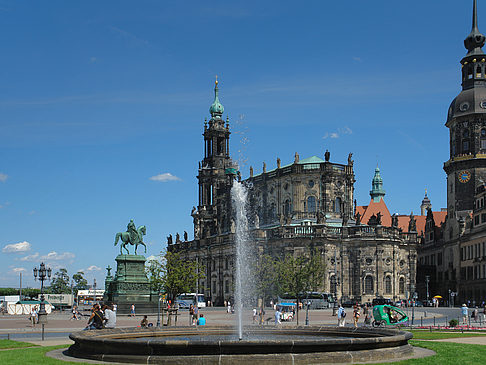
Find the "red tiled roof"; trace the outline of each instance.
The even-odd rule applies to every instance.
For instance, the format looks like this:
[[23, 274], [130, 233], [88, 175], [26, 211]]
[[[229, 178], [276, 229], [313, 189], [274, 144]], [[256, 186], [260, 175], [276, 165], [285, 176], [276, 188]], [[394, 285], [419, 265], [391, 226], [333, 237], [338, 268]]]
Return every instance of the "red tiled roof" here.
[[[380, 202], [376, 203], [372, 199], [368, 206], [357, 206], [355, 211], [360, 213], [362, 224], [367, 224], [370, 218], [374, 213], [375, 217], [379, 211], [382, 215], [382, 226], [391, 226], [391, 215], [383, 199], [380, 199]], [[413, 217], [416, 221], [416, 228], [419, 235], [425, 231], [426, 217], [427, 216], [417, 215]], [[398, 227], [402, 229], [403, 232], [408, 232], [408, 227], [410, 219], [408, 215], [398, 215]], [[446, 211], [438, 211], [433, 213], [435, 225], [439, 227], [445, 220], [447, 213]]]
[[[381, 221], [383, 226], [391, 226], [391, 215], [383, 199], [378, 202], [374, 202], [372, 198], [368, 206], [363, 206], [359, 207], [359, 208], [363, 208], [363, 213], [360, 212], [361, 216], [362, 216], [361, 221], [363, 224], [367, 224], [369, 220], [374, 213], [375, 217], [379, 211], [382, 216]], [[357, 210], [359, 211], [358, 208], [357, 206]]]

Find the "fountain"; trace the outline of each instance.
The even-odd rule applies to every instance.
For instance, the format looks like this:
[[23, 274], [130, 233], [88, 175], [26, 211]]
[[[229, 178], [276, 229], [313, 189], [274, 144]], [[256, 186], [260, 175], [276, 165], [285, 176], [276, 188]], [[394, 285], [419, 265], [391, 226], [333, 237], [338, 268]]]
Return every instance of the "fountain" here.
[[68, 356], [101, 361], [135, 363], [190, 364], [198, 363], [213, 364], [256, 363], [303, 364], [314, 363], [348, 363], [358, 361], [382, 361], [400, 359], [411, 356], [414, 351], [407, 341], [413, 337], [410, 333], [390, 329], [319, 327], [302, 326], [298, 327], [251, 326], [243, 327], [243, 306], [252, 299], [250, 266], [251, 254], [246, 205], [247, 190], [244, 185], [235, 180], [230, 193], [235, 210], [236, 279], [235, 292], [237, 319], [237, 335], [233, 326], [201, 327], [136, 328], [107, 329], [95, 331], [85, 331], [71, 334], [70, 338], [75, 342], [68, 350]]
[[249, 235], [247, 214], [246, 210], [247, 198], [247, 189], [242, 183], [235, 180], [231, 190], [231, 195], [236, 214], [235, 249], [236, 247], [236, 275], [235, 296], [237, 312], [237, 329], [238, 337], [241, 341], [243, 337], [242, 315], [244, 302], [251, 298], [251, 276], [249, 261], [251, 253], [249, 249]]

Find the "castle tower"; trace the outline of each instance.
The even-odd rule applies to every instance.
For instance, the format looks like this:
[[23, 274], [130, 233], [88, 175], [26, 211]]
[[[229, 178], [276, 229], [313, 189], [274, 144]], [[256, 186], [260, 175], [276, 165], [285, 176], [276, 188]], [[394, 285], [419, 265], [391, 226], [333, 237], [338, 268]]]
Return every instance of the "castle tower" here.
[[377, 203], [384, 198], [385, 194], [385, 190], [383, 190], [383, 181], [380, 174], [380, 170], [377, 165], [375, 170], [375, 174], [373, 179], [372, 182], [372, 190], [370, 191], [370, 195], [374, 202]]
[[486, 56], [482, 49], [486, 39], [484, 35], [479, 32], [477, 18], [477, 2], [474, 0], [473, 5], [472, 30], [463, 43], [468, 52], [460, 62], [462, 66], [462, 90], [452, 102], [448, 111], [446, 126], [450, 129], [450, 158], [444, 165], [444, 169], [447, 175], [447, 208], [449, 217], [457, 217], [459, 212], [472, 211], [474, 204], [474, 196], [476, 188], [480, 180], [484, 181], [486, 177], [486, 151]]
[[430, 200], [427, 195], [427, 190], [425, 190], [425, 195], [420, 206], [421, 215], [424, 216], [427, 214], [427, 208], [432, 208], [432, 205]]
[[228, 231], [230, 225], [227, 213], [231, 210], [227, 209], [230, 203], [230, 190], [232, 182], [237, 172], [238, 168], [231, 159], [229, 153], [229, 118], [225, 122], [222, 118], [224, 108], [219, 99], [219, 95], [218, 80], [216, 78], [214, 91], [215, 95], [214, 100], [209, 110], [212, 118], [204, 124], [204, 157], [200, 164], [198, 172], [199, 195], [198, 212], [192, 216], [197, 216], [194, 221], [195, 227], [195, 238], [203, 238], [218, 234], [222, 232]]

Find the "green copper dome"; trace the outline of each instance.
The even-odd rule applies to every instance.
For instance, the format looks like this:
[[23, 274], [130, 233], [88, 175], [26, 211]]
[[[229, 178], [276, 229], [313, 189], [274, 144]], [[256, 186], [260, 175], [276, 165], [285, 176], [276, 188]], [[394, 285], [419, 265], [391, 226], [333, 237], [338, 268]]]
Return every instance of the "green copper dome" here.
[[214, 119], [221, 119], [221, 117], [224, 111], [224, 107], [223, 106], [220, 102], [218, 96], [219, 91], [218, 86], [218, 81], [216, 78], [215, 85], [215, 90], [214, 88], [215, 94], [215, 98], [212, 105], [211, 105], [209, 110], [211, 115]]
[[375, 202], [379, 202], [385, 195], [385, 190], [383, 190], [383, 182], [382, 178], [380, 174], [380, 170], [377, 166], [376, 168], [374, 177], [372, 181], [372, 189], [370, 192], [371, 197], [374, 201]]

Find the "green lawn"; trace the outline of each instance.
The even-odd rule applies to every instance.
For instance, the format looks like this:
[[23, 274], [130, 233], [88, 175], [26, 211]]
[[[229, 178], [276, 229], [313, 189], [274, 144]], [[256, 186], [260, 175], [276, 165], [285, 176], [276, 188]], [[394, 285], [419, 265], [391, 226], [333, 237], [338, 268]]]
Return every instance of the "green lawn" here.
[[467, 333], [455, 332], [446, 332], [432, 331], [432, 332], [425, 330], [412, 330], [413, 336], [414, 334], [413, 340], [427, 340], [444, 339], [451, 338], [474, 337], [482, 337], [486, 336], [486, 333], [471, 333], [465, 332]]
[[19, 348], [24, 347], [28, 347], [37, 346], [35, 345], [30, 343], [14, 341], [10, 340], [3, 339], [1, 340], [0, 341], [0, 349]]
[[76, 362], [66, 362], [53, 359], [49, 357], [45, 356], [45, 353], [59, 348], [66, 348], [66, 345], [59, 345], [61, 346], [40, 347], [15, 350], [0, 351], [0, 364], [17, 365], [15, 364], [23, 365], [31, 363], [31, 364], [42, 365], [46, 364], [51, 365], [73, 364], [80, 365], [84, 363]]
[[[480, 345], [475, 345], [439, 342], [421, 341], [413, 341], [409, 342], [414, 346], [423, 347], [435, 351], [437, 355], [419, 359], [407, 360], [393, 363], [393, 364], [408, 365], [456, 365], [460, 363], [464, 365], [486, 364], [486, 346]], [[391, 363], [383, 364], [384, 365], [390, 364]]]

